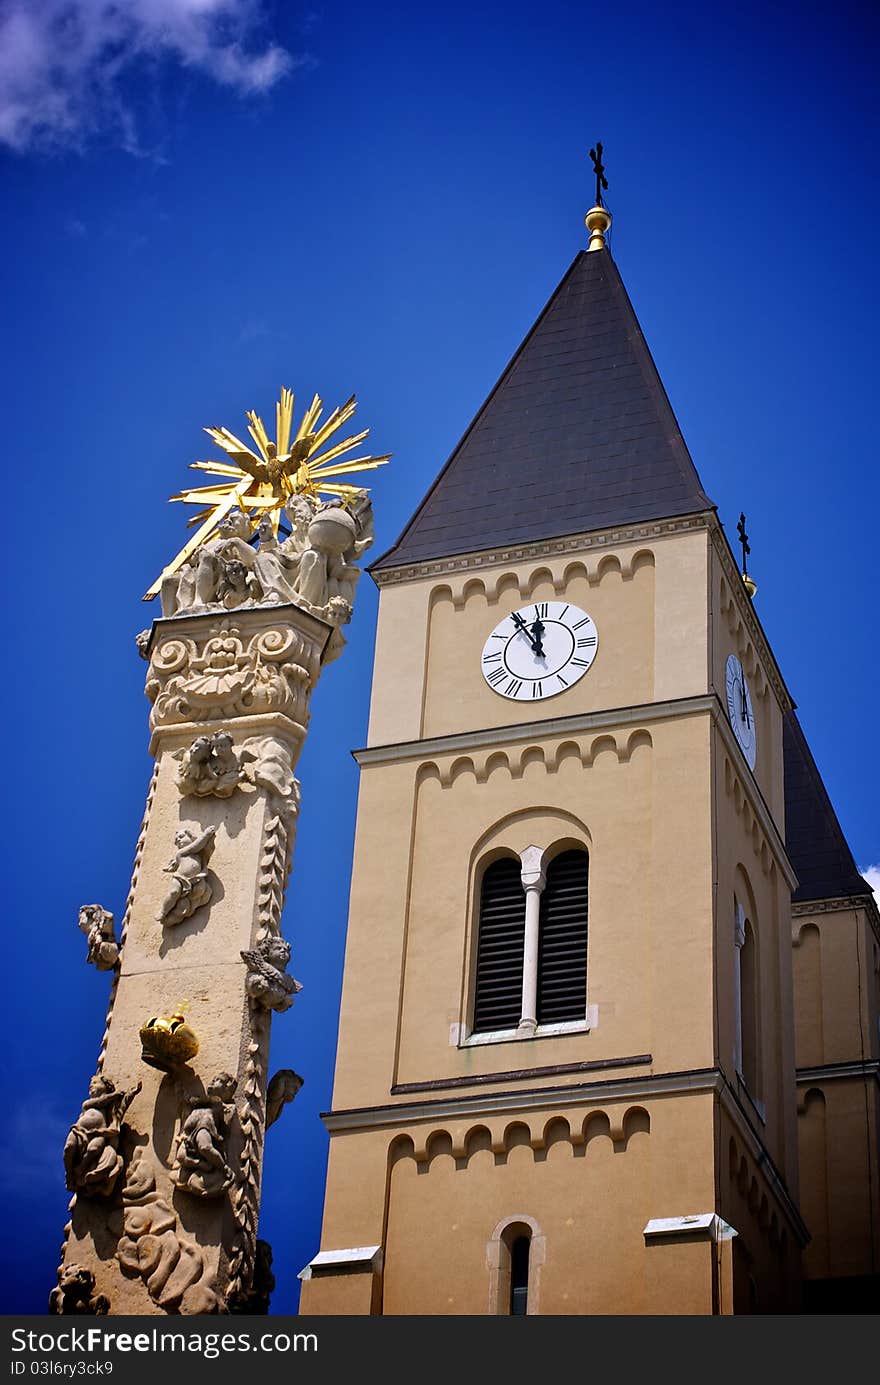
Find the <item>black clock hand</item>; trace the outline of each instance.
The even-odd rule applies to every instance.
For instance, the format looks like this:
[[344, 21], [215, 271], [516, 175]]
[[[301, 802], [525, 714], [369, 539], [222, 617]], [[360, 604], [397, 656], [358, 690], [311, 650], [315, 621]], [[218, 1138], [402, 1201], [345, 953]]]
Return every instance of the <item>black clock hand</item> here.
[[528, 639], [533, 652], [538, 653], [539, 649], [528, 628], [524, 620], [516, 611], [511, 617], [514, 623], [521, 632], [525, 634]]
[[750, 729], [750, 719], [745, 687], [743, 683], [741, 687], [742, 715], [748, 729]]
[[534, 641], [533, 646], [534, 652], [540, 657], [544, 657], [543, 641], [543, 637], [545, 633], [545, 627], [539, 618], [532, 624], [531, 633]]

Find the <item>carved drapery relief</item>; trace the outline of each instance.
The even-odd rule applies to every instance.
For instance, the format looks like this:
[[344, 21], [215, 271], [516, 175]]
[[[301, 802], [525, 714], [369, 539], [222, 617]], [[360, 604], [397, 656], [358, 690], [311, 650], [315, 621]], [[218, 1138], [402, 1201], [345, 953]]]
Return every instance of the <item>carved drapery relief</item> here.
[[255, 949], [242, 951], [241, 956], [248, 969], [245, 984], [246, 993], [253, 1001], [264, 1009], [281, 1013], [291, 1008], [296, 994], [302, 989], [301, 984], [286, 973], [291, 953], [290, 944], [280, 935], [274, 934], [266, 937]]
[[48, 1311], [50, 1315], [105, 1315], [109, 1312], [110, 1302], [107, 1296], [102, 1294], [94, 1295], [95, 1278], [91, 1270], [78, 1264], [69, 1264], [61, 1268], [58, 1285], [50, 1292]]
[[225, 1302], [212, 1285], [201, 1248], [180, 1234], [176, 1213], [158, 1194], [154, 1172], [139, 1148], [132, 1157], [123, 1191], [123, 1233], [117, 1245], [117, 1258], [124, 1275], [142, 1278], [153, 1301], [166, 1311], [189, 1315], [225, 1312]]
[[239, 628], [227, 620], [211, 627], [203, 639], [175, 635], [162, 641], [152, 654], [146, 686], [147, 696], [154, 704], [150, 720], [151, 729], [185, 722], [215, 720], [263, 712], [281, 712], [300, 726], [303, 736], [308, 719], [308, 696], [320, 673], [320, 652], [315, 644], [290, 627], [260, 631], [245, 641]]
[[114, 1190], [124, 1163], [119, 1149], [122, 1121], [126, 1110], [141, 1088], [140, 1082], [132, 1091], [117, 1091], [114, 1083], [100, 1073], [90, 1081], [88, 1098], [84, 1102], [79, 1116], [68, 1133], [63, 1152], [67, 1189], [88, 1196], [110, 1197]]
[[118, 960], [119, 950], [114, 931], [114, 915], [98, 904], [82, 905], [79, 910], [78, 921], [81, 931], [86, 935], [88, 944], [87, 960], [99, 970], [112, 970]]
[[206, 1093], [195, 1096], [179, 1093], [188, 1112], [184, 1118], [175, 1153], [175, 1169], [172, 1177], [177, 1187], [202, 1198], [212, 1198], [222, 1195], [233, 1182], [233, 1173], [227, 1161], [227, 1136], [235, 1114], [233, 1100], [237, 1080], [228, 1073], [221, 1073], [208, 1084]]
[[198, 836], [185, 827], [175, 834], [176, 853], [163, 869], [172, 875], [172, 882], [156, 917], [166, 927], [174, 926], [188, 918], [201, 906], [209, 903], [212, 897], [213, 889], [207, 870], [207, 862], [213, 849], [216, 827], [210, 825]]
[[280, 541], [269, 516], [264, 514], [257, 531], [257, 548], [250, 543], [251, 521], [236, 509], [221, 521], [215, 536], [194, 552], [179, 571], [163, 580], [161, 588], [162, 613], [164, 617], [293, 602], [336, 627], [350, 620], [360, 569], [354, 564], [373, 542], [373, 512], [366, 492], [361, 492], [345, 505], [336, 500], [319, 503], [305, 495], [294, 496], [285, 510], [291, 533]]

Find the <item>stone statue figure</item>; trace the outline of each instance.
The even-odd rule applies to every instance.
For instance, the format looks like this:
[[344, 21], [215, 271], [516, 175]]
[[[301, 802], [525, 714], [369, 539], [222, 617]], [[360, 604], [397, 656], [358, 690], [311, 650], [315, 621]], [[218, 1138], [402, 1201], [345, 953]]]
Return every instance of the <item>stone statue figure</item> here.
[[160, 909], [155, 917], [166, 926], [173, 926], [188, 918], [201, 906], [210, 902], [213, 891], [207, 872], [207, 862], [213, 849], [216, 827], [210, 825], [197, 837], [188, 829], [180, 829], [175, 835], [176, 853], [163, 871], [172, 875], [172, 883]]
[[266, 1125], [267, 1129], [279, 1119], [285, 1105], [293, 1101], [303, 1085], [303, 1080], [295, 1071], [288, 1069], [282, 1069], [277, 1071], [269, 1081], [266, 1099]]
[[118, 1150], [123, 1115], [141, 1088], [141, 1083], [128, 1092], [116, 1090], [114, 1083], [98, 1073], [91, 1079], [88, 1098], [84, 1101], [80, 1115], [69, 1131], [63, 1153], [67, 1189], [90, 1196], [111, 1196], [124, 1161]]
[[80, 906], [78, 920], [80, 929], [87, 936], [88, 948], [87, 960], [99, 970], [111, 970], [116, 964], [119, 954], [119, 947], [115, 938], [114, 927], [114, 915], [97, 904]]
[[180, 1093], [189, 1112], [184, 1118], [176, 1152], [176, 1164], [173, 1178], [177, 1187], [203, 1198], [215, 1197], [223, 1194], [233, 1181], [233, 1175], [226, 1158], [226, 1135], [235, 1113], [233, 1099], [237, 1079], [224, 1071], [209, 1083], [206, 1094], [193, 1097]]
[[173, 758], [180, 762], [176, 778], [177, 787], [183, 795], [193, 794], [199, 796], [211, 795], [224, 798], [231, 797], [241, 780], [243, 764], [254, 757], [248, 751], [236, 752], [230, 732], [220, 731], [210, 735], [203, 735], [196, 738], [187, 749], [179, 749], [173, 753]]
[[95, 1279], [91, 1270], [78, 1264], [67, 1264], [61, 1268], [58, 1285], [50, 1292], [48, 1311], [49, 1315], [105, 1315], [109, 1313], [110, 1303], [107, 1295], [94, 1295]]
[[257, 1003], [266, 1009], [281, 1013], [291, 1008], [295, 996], [303, 987], [285, 972], [290, 960], [291, 951], [289, 943], [279, 935], [270, 935], [253, 950], [243, 950], [240, 954], [248, 968], [245, 984], [246, 993]]
[[196, 550], [176, 573], [163, 579], [160, 590], [163, 617], [199, 612], [217, 605], [230, 609], [256, 601], [262, 593], [254, 568], [256, 554], [248, 541], [251, 531], [249, 518], [236, 508], [220, 522], [216, 536]]

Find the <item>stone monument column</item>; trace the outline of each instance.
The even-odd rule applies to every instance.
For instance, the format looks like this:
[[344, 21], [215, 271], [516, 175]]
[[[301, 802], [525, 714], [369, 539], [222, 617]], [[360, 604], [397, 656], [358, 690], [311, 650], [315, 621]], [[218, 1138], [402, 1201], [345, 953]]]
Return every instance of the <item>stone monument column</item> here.
[[268, 1084], [271, 1015], [291, 1009], [299, 985], [288, 971], [291, 949], [281, 934], [281, 916], [301, 797], [294, 771], [308, 728], [310, 698], [323, 664], [345, 645], [338, 626], [350, 618], [358, 570], [353, 563], [373, 537], [366, 493], [352, 490], [352, 498], [321, 503], [315, 494], [285, 499], [292, 533], [282, 542], [264, 515], [226, 509], [212, 543], [192, 551], [161, 583], [163, 615], [137, 642], [146, 660], [153, 770], [119, 941], [114, 935], [112, 915], [96, 904], [82, 907], [79, 925], [88, 936], [88, 960], [113, 974], [107, 1024], [94, 1077], [63, 1151], [68, 1186], [74, 1194], [52, 1311], [139, 1314], [267, 1311], [271, 1253], [257, 1238], [264, 1132], [302, 1082], [286, 1069]]

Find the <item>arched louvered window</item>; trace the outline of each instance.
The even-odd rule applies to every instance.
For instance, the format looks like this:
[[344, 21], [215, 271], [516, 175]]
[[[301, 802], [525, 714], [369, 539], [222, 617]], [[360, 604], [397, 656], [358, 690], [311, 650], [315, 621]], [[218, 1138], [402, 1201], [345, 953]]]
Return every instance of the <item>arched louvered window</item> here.
[[541, 896], [537, 991], [537, 1021], [540, 1025], [585, 1019], [586, 1010], [588, 857], [584, 850], [575, 849], [562, 852], [550, 861], [546, 870], [546, 883]]
[[473, 1033], [516, 1028], [521, 1016], [525, 917], [525, 896], [521, 879], [521, 861], [506, 857], [489, 864], [483, 875], [481, 887]]

